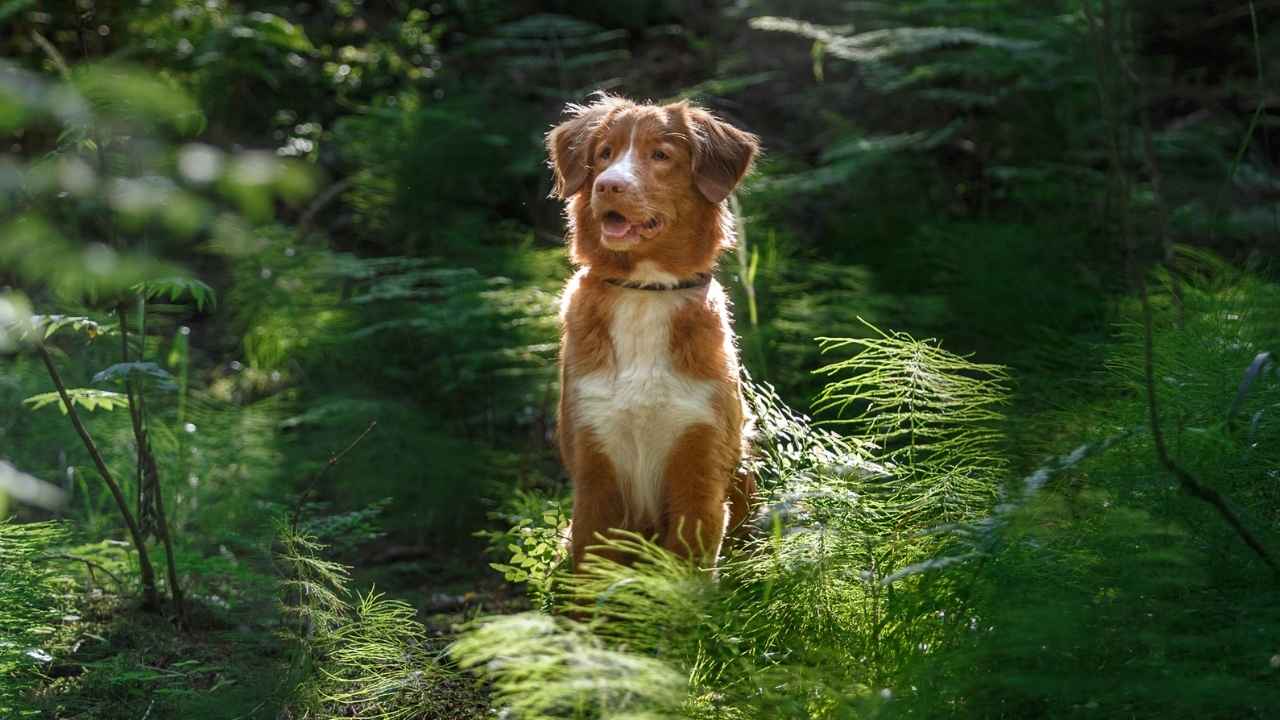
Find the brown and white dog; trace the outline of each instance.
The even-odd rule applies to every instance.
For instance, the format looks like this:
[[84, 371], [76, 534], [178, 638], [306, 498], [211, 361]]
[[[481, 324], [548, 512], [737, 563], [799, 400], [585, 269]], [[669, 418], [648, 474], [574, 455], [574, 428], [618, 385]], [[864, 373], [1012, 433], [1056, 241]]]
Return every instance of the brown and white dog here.
[[754, 490], [753, 478], [736, 470], [744, 453], [746, 431], [737, 357], [725, 289], [710, 275], [722, 250], [734, 243], [733, 224], [725, 200], [749, 169], [758, 149], [758, 139], [685, 102], [658, 106], [603, 95], [593, 105], [567, 107], [570, 118], [548, 133], [547, 145], [555, 178], [554, 196], [565, 200], [571, 260], [580, 268], [567, 285], [562, 300], [561, 394], [559, 428], [561, 454], [573, 484], [572, 556], [579, 568], [587, 550], [616, 528], [637, 532], [704, 566], [714, 565], [727, 527], [737, 527], [745, 519]]

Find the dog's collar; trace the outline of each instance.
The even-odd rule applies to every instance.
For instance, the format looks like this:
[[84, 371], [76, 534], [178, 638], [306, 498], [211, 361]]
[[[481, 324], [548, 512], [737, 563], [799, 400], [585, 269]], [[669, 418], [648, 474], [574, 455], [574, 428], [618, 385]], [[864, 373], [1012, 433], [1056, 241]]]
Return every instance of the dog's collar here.
[[614, 278], [605, 278], [605, 282], [618, 287], [629, 289], [652, 291], [680, 290], [706, 286], [711, 282], [712, 277], [711, 273], [700, 273], [692, 278], [682, 280], [674, 284], [662, 283], [645, 283]]

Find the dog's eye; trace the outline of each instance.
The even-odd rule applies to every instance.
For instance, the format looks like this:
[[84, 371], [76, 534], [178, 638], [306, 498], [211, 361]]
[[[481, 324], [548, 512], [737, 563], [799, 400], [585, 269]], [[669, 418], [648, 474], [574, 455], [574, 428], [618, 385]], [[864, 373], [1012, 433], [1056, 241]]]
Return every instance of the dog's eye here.
[[600, 158], [606, 160], [611, 157], [611, 148], [606, 147], [601, 150], [600, 154]]
[[652, 154], [652, 159], [656, 161], [664, 161], [670, 158], [666, 153], [661, 150], [655, 150]]

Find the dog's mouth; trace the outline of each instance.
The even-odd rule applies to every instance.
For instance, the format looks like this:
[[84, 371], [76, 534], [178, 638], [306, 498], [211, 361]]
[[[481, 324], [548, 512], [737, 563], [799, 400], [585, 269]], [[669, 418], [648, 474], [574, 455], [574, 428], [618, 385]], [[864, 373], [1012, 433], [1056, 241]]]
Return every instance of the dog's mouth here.
[[625, 215], [618, 211], [614, 210], [605, 213], [601, 218], [601, 227], [606, 244], [636, 244], [642, 239], [651, 238], [662, 228], [663, 222], [659, 216], [653, 216], [647, 219], [638, 221]]

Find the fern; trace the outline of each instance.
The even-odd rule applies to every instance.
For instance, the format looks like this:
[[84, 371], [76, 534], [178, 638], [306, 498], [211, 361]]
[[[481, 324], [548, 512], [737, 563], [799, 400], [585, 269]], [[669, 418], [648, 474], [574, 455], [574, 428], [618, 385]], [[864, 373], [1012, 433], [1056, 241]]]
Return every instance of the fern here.
[[685, 675], [658, 658], [609, 647], [580, 623], [533, 613], [527, 613], [482, 621], [451, 647], [451, 652], [463, 668], [473, 668], [494, 679], [495, 697], [508, 713], [520, 718], [613, 718], [633, 720], [686, 717], [681, 710], [687, 690]]
[[33, 715], [23, 696], [41, 679], [40, 664], [52, 658], [42, 646], [48, 639], [59, 616], [63, 614], [65, 599], [57, 576], [38, 560], [40, 553], [66, 539], [66, 530], [59, 525], [48, 523], [16, 524], [6, 520], [0, 522], [0, 602], [0, 713], [16, 717]]
[[990, 505], [1007, 464], [1001, 453], [1002, 438], [997, 426], [1002, 416], [996, 408], [1007, 402], [1006, 371], [998, 366], [973, 363], [946, 352], [931, 343], [914, 340], [900, 333], [891, 335], [872, 327], [879, 337], [847, 339], [820, 338], [824, 352], [847, 348], [860, 349], [853, 357], [818, 368], [817, 374], [839, 378], [828, 383], [815, 402], [815, 412], [832, 412], [839, 417], [824, 422], [847, 427], [850, 432], [883, 448], [877, 459], [894, 472], [896, 482], [886, 503], [892, 504], [899, 521], [915, 526], [958, 520]]
[[450, 674], [438, 662], [438, 653], [429, 647], [427, 630], [416, 618], [416, 611], [407, 604], [371, 590], [364, 594], [352, 593], [348, 568], [321, 556], [326, 547], [311, 536], [282, 523], [277, 527], [281, 548], [278, 558], [284, 570], [282, 610], [293, 621], [285, 633], [296, 651], [293, 660], [298, 708], [328, 717], [353, 717], [398, 720], [432, 715], [441, 709], [435, 689]]
[[[90, 411], [101, 409], [109, 411], [129, 406], [125, 394], [91, 388], [68, 388], [67, 393], [72, 402], [76, 405]], [[38, 410], [56, 404], [65, 416], [68, 411], [57, 392], [50, 392], [36, 395], [26, 398], [23, 402], [33, 410]]]
[[851, 61], [873, 63], [942, 48], [958, 46], [979, 46], [1014, 52], [1028, 51], [1037, 47], [1037, 42], [1006, 38], [971, 28], [959, 27], [901, 27], [846, 34], [845, 28], [831, 28], [786, 18], [764, 16], [751, 19], [751, 26], [756, 29], [795, 34], [822, 42], [824, 50], [839, 58]]
[[[921, 584], [918, 575], [885, 583], [894, 572], [939, 554], [951, 541], [921, 532], [942, 518], [976, 520], [989, 510], [1005, 466], [997, 451], [999, 414], [994, 410], [1004, 398], [1002, 369], [978, 365], [902, 335], [835, 344], [869, 349], [827, 368], [826, 373], [853, 373], [832, 382], [817, 404], [842, 404], [853, 427], [875, 428], [867, 440], [847, 439], [785, 407], [770, 387], [744, 382], [747, 405], [756, 419], [756, 454], [747, 464], [759, 479], [763, 498], [755, 538], [721, 562], [718, 582], [642, 537], [613, 538], [608, 544], [629, 563], [602, 561], [555, 580], [561, 607], [595, 621], [586, 627], [527, 616], [486, 622], [459, 639], [452, 650], [461, 663], [492, 678], [504, 704], [518, 715], [530, 717], [630, 716], [751, 717], [778, 716], [847, 717], [873, 711], [885, 700], [876, 690], [920, 644], [934, 643], [940, 631], [929, 616], [906, 613], [900, 597]], [[604, 682], [593, 664], [565, 666], [570, 652], [607, 653], [611, 663], [629, 668], [649, 686]], [[685, 678], [688, 688], [677, 694], [667, 683]], [[947, 397], [917, 402], [927, 388]], [[893, 389], [905, 393], [913, 402], [894, 401]]]
[[[1107, 438], [1078, 447], [1040, 467], [984, 521], [939, 531], [954, 535], [951, 552], [907, 571], [936, 574], [932, 589], [963, 582], [969, 590], [961, 604], [951, 595], [929, 591], [920, 602], [949, 617], [938, 656], [905, 664], [908, 681], [922, 689], [903, 710], [928, 716], [959, 702], [985, 708], [996, 704], [1022, 714], [1043, 714], [1070, 707], [1147, 717], [1210, 715], [1261, 717], [1277, 702], [1269, 646], [1280, 633], [1280, 617], [1270, 603], [1274, 580], [1215, 511], [1181, 492], [1157, 460], [1145, 422], [1142, 334], [1132, 308], [1117, 330], [1122, 341], [1112, 349], [1101, 387], [1106, 403], [1090, 398], [1051, 415], [1057, 425], [1076, 415]], [[1266, 419], [1280, 386], [1264, 373], [1253, 376], [1246, 394], [1239, 392], [1257, 352], [1275, 338], [1275, 286], [1225, 266], [1210, 256], [1178, 250], [1178, 266], [1185, 274], [1177, 300], [1168, 288], [1152, 297], [1159, 311], [1154, 329], [1157, 390], [1166, 413], [1166, 441], [1179, 461], [1225, 496], [1272, 547], [1280, 497], [1264, 479], [1275, 462], [1275, 424]], [[1258, 421], [1231, 427], [1226, 417], [1234, 403], [1241, 416], [1254, 415]]]
[[212, 288], [203, 282], [194, 278], [177, 276], [155, 279], [135, 286], [131, 288], [148, 299], [157, 299], [166, 295], [172, 303], [184, 297], [189, 297], [195, 305], [197, 310], [204, 311], [207, 305], [212, 310], [216, 305], [216, 293]]

